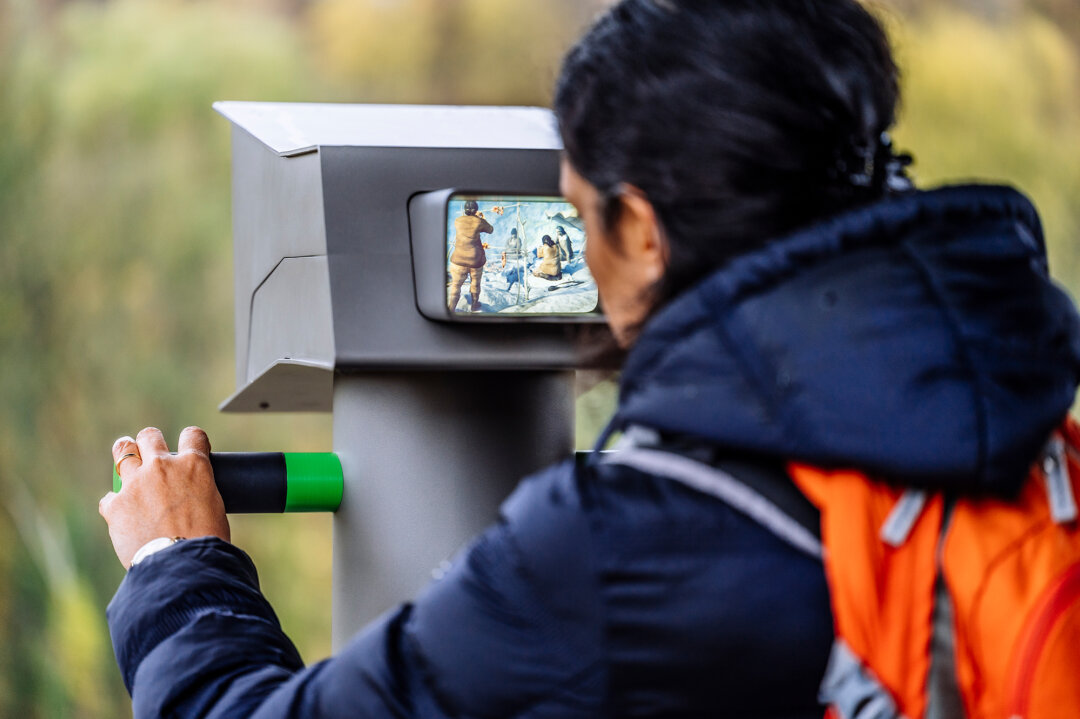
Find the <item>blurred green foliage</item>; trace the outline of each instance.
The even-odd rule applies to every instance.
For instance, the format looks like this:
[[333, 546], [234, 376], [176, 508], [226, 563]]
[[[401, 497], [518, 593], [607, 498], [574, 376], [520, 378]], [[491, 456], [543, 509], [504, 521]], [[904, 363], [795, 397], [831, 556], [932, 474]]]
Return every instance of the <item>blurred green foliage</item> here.
[[[319, 451], [330, 449], [330, 422], [323, 416], [222, 416], [214, 406], [232, 392], [233, 360], [228, 126], [209, 109], [215, 99], [546, 104], [559, 57], [600, 3], [515, 0], [164, 0], [52, 1], [0, 0], [0, 494], [0, 639], [0, 717], [113, 717], [129, 713], [104, 624], [104, 607], [122, 576], [95, 505], [108, 486], [110, 442], [153, 423], [171, 439], [190, 422], [206, 426], [218, 449]], [[1078, 288], [1077, 237], [1080, 225], [1080, 58], [1074, 0], [972, 3], [901, 0], [885, 9], [905, 74], [906, 102], [897, 138], [918, 157], [917, 172], [923, 185], [970, 177], [1008, 180], [1031, 193], [1045, 216], [1054, 266], [1067, 285]], [[267, 593], [306, 658], [315, 660], [329, 652], [330, 533], [328, 517], [233, 518], [234, 540], [254, 555]], [[593, 388], [580, 402], [578, 446], [588, 446], [615, 397], [610, 383]]]
[[[0, 716], [113, 716], [125, 714], [126, 701], [104, 625], [103, 608], [122, 575], [95, 509], [106, 483], [112, 439], [154, 423], [173, 437], [186, 423], [204, 423], [222, 447], [308, 445], [297, 449], [330, 449], [329, 426], [325, 418], [259, 421], [220, 417], [213, 407], [231, 392], [231, 289], [228, 130], [208, 108], [217, 97], [283, 99], [316, 93], [300, 36], [284, 19], [214, 3], [128, 2], [74, 3], [51, 8], [24, 2], [3, 4], [0, 75], [0, 391], [0, 484], [6, 510], [0, 518], [0, 569], [9, 588], [0, 604], [0, 625], [9, 650], [0, 654]], [[330, 562], [316, 555], [313, 562], [292, 561], [295, 579], [326, 583]], [[326, 620], [295, 620], [296, 636], [326, 636]], [[238, 523], [236, 535], [263, 532], [249, 542], [262, 548], [274, 545], [268, 531]], [[307, 608], [302, 597], [281, 597], [283, 607]], [[325, 518], [307, 518], [309, 524], [327, 525]]]

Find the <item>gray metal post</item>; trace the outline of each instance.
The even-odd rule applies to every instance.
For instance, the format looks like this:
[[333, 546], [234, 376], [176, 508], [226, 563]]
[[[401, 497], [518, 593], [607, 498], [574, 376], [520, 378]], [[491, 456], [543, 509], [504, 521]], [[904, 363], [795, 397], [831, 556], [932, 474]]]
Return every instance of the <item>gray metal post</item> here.
[[358, 629], [387, 609], [411, 597], [431, 579], [432, 570], [495, 519], [497, 507], [522, 477], [548, 464], [570, 457], [573, 449], [573, 372], [460, 371], [435, 373], [338, 374], [334, 381], [333, 414], [334, 448], [341, 458], [345, 481], [343, 504], [334, 517], [333, 598], [332, 634], [334, 651], [341, 650]]

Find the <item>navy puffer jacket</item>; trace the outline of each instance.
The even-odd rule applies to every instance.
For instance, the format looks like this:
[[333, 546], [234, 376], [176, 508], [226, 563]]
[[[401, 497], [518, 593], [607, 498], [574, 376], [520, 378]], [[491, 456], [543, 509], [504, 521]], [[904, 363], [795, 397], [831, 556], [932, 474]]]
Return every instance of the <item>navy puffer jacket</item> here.
[[[130, 571], [107, 611], [117, 657], [138, 716], [289, 717], [821, 717], [815, 696], [832, 640], [827, 591], [820, 561], [742, 504], [723, 501], [701, 489], [617, 460], [554, 466], [524, 481], [502, 508], [499, 520], [453, 562], [452, 569], [417, 598], [374, 623], [335, 658], [305, 668], [258, 589], [255, 569], [242, 551], [216, 539], [188, 540], [151, 557]], [[905, 482], [967, 493], [1011, 494], [1072, 402], [1080, 373], [1080, 326], [1072, 304], [1047, 276], [1041, 230], [1031, 203], [1007, 188], [963, 187], [902, 196], [831, 220], [732, 262], [667, 306], [649, 323], [627, 361], [612, 431], [641, 428], [731, 454], [853, 467]]]

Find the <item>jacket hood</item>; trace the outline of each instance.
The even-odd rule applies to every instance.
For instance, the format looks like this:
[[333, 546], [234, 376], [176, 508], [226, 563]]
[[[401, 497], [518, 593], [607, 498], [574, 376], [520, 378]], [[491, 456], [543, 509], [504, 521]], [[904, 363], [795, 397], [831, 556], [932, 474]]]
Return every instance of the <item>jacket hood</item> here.
[[777, 456], [822, 466], [852, 468], [912, 485], [976, 493], [1009, 494], [1016, 491], [1048, 438], [1073, 403], [1080, 374], [1080, 322], [1070, 299], [1049, 279], [1042, 229], [1035, 209], [1023, 195], [1009, 188], [969, 186], [906, 194], [834, 218], [735, 259], [667, 305], [650, 320], [627, 358], [621, 381], [620, 404], [610, 430], [640, 424], [665, 432], [698, 437], [732, 451]]

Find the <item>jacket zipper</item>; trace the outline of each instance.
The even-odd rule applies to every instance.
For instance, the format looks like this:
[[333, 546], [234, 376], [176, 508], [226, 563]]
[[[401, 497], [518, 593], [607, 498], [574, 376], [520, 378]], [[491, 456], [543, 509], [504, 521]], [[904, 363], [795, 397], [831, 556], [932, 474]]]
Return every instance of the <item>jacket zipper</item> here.
[[1029, 707], [1031, 691], [1037, 666], [1046, 643], [1061, 616], [1080, 598], [1080, 562], [1071, 566], [1052, 588], [1043, 596], [1022, 632], [1018, 645], [1019, 651], [1012, 670], [1007, 706], [1009, 710], [1007, 715], [1012, 719], [1025, 717]]

